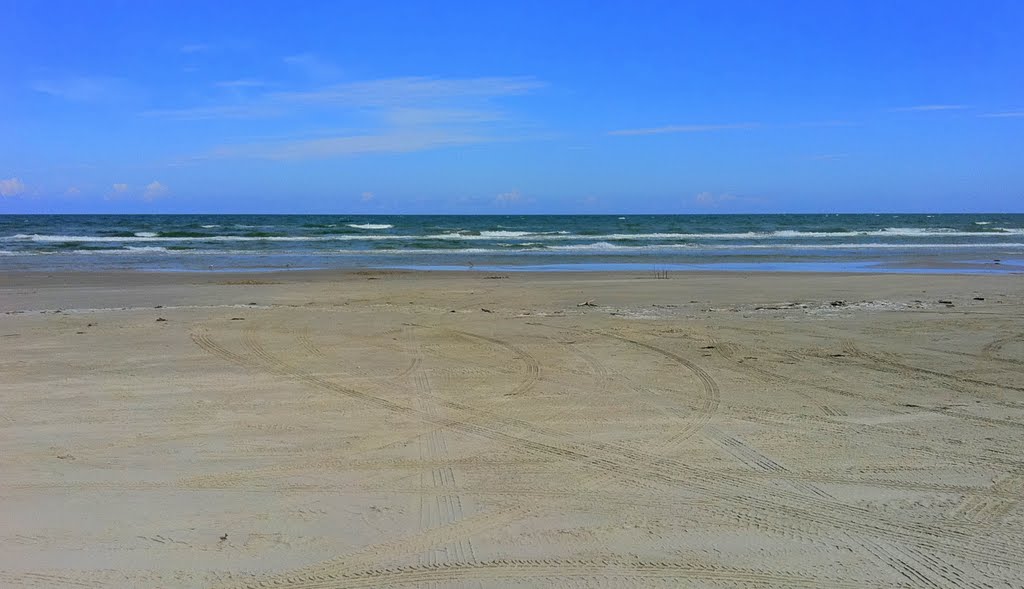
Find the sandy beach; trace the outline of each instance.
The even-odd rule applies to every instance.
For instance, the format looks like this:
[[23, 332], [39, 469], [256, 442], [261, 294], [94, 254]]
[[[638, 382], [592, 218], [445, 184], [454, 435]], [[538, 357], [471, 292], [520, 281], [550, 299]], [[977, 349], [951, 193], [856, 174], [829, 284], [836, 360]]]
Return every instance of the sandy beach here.
[[862, 275], [738, 273], [546, 273], [351, 271], [250, 274], [130, 273], [7, 273], [0, 285], [0, 587], [320, 587], [1024, 587], [1024, 284], [1020, 276]]

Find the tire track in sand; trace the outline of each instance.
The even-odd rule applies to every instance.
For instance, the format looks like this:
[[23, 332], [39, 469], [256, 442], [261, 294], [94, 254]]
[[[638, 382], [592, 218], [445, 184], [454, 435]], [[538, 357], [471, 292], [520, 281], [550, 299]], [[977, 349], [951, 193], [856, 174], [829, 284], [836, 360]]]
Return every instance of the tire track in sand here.
[[[892, 543], [873, 540], [869, 534], [845, 534], [851, 544], [860, 548], [879, 562], [895, 571], [917, 586], [932, 587], [938, 589], [942, 587], [980, 587], [958, 575], [942, 562], [925, 556], [906, 544], [896, 545]], [[704, 430], [706, 436], [724, 450], [752, 470], [776, 473], [789, 471], [783, 465], [734, 436], [730, 436], [717, 428], [709, 427]], [[786, 481], [789, 486], [798, 492], [812, 495], [829, 500], [834, 500], [833, 496], [829, 494], [810, 481], [795, 478]]]
[[[760, 367], [734, 359], [735, 344], [722, 342], [713, 335], [707, 334], [708, 345], [712, 347], [719, 356], [731, 362], [736, 369], [751, 374], [757, 375], [769, 382], [779, 383], [784, 382], [794, 382], [798, 384], [802, 383]], [[818, 408], [821, 413], [830, 418], [846, 416], [845, 411], [825, 404], [812, 395], [795, 389], [788, 389]]]
[[809, 483], [798, 476], [793, 476], [787, 468], [775, 460], [757, 450], [736, 436], [729, 435], [716, 427], [707, 427], [704, 432], [705, 436], [738, 461], [752, 470], [775, 474], [790, 475], [780, 479], [798, 492], [806, 493], [830, 500], [835, 499], [832, 495], [822, 490], [816, 485]]
[[1005, 358], [999, 354], [1005, 346], [1015, 341], [1024, 341], [1024, 333], [1018, 333], [1012, 335], [999, 338], [983, 346], [981, 352], [982, 357], [1003, 362], [1006, 362], [1018, 365], [1024, 364], [1024, 359], [1010, 358]]
[[948, 516], [973, 522], [990, 522], [997, 521], [1008, 515], [1019, 505], [1024, 494], [1024, 473], [1008, 473], [993, 483], [992, 488], [997, 494], [988, 493], [984, 494], [976, 493], [968, 493], [963, 500], [947, 513]]
[[375, 569], [354, 573], [295, 577], [294, 587], [304, 589], [356, 589], [403, 586], [431, 582], [435, 583], [473, 580], [495, 582], [527, 582], [542, 583], [546, 586], [559, 582], [578, 581], [593, 583], [612, 583], [616, 586], [634, 586], [659, 581], [676, 583], [685, 582], [705, 582], [732, 586], [773, 588], [786, 587], [813, 589], [824, 587], [843, 589], [882, 588], [907, 589], [917, 586], [911, 583], [887, 583], [775, 571], [667, 561], [646, 561], [611, 559], [589, 560], [528, 560], [507, 559], [468, 564], [456, 563], [431, 566], [409, 566]]
[[[553, 442], [515, 436], [463, 421], [442, 421], [441, 425], [506, 444], [526, 452], [562, 459], [585, 469], [597, 471], [603, 478], [631, 481], [648, 480], [674, 485], [683, 484], [695, 491], [703, 492], [740, 508], [754, 508], [787, 516], [822, 529], [846, 530], [879, 535], [900, 542], [912, 542], [934, 550], [944, 550], [999, 566], [1008, 566], [1017, 560], [1007, 555], [1008, 546], [951, 530], [941, 530], [912, 522], [900, 522], [874, 514], [869, 510], [814, 499], [801, 494], [773, 491], [772, 496], [723, 494], [722, 485], [747, 485], [749, 480], [680, 464], [672, 469], [659, 468], [660, 457], [642, 453], [648, 459], [638, 462], [631, 457], [579, 451]], [[378, 556], [416, 551], [429, 539], [448, 541], [452, 534], [459, 535], [508, 523], [525, 515], [521, 510], [504, 510], [467, 519], [453, 525], [431, 530], [424, 534], [368, 549]], [[299, 381], [389, 410], [430, 419], [411, 408], [295, 370], [284, 373]], [[358, 555], [350, 555], [311, 567], [305, 571], [351, 571]], [[230, 359], [241, 357], [217, 344], [209, 346], [209, 339], [200, 332], [194, 336], [199, 345], [206, 345]], [[279, 586], [287, 585], [291, 573], [264, 579]], [[702, 379], [709, 394], [717, 393], [717, 387]], [[274, 373], [282, 373], [281, 367], [271, 365], [264, 369]], [[679, 358], [669, 351], [666, 357]], [[255, 364], [251, 359], [243, 359], [250, 364]], [[616, 338], [631, 342], [628, 338]]]
[[[420, 488], [438, 491], [431, 494], [420, 494], [420, 531], [455, 523], [465, 518], [462, 498], [457, 489], [458, 484], [455, 471], [449, 463], [432, 466], [428, 472], [421, 472]], [[411, 346], [415, 351], [415, 370], [410, 374], [415, 392], [416, 407], [434, 419], [444, 418], [443, 409], [435, 402], [438, 396], [433, 390], [428, 372], [422, 365], [422, 354], [414, 329], [406, 329]], [[477, 559], [471, 539], [466, 535], [447, 545], [426, 551], [420, 557], [420, 565], [435, 566], [444, 562], [476, 563]], [[418, 438], [419, 458], [424, 463], [447, 461], [450, 457], [445, 428], [436, 428], [429, 424], [429, 432]]]
[[[540, 511], [540, 506], [526, 509], [522, 508], [504, 509], [496, 512], [479, 514], [439, 528], [433, 528], [407, 538], [371, 547], [303, 570], [317, 574], [329, 571], [337, 572], [354, 571], [393, 556], [424, 551], [441, 544], [449, 543], [472, 534], [502, 526]], [[371, 401], [380, 406], [411, 412], [409, 409], [379, 398], [325, 382], [321, 378], [290, 369], [278, 361], [263, 367], [272, 373], [286, 373], [318, 388], [328, 387], [342, 393]], [[622, 474], [616, 471], [614, 462], [601, 459], [590, 458], [589, 460], [602, 466], [597, 475], [580, 482], [580, 486], [599, 491], [613, 479], [622, 479]], [[519, 438], [521, 450], [545, 453], [556, 458], [576, 457], [587, 459], [587, 455]], [[193, 337], [198, 345], [229, 360], [239, 360], [241, 356], [212, 341], [205, 332], [195, 332]], [[296, 583], [296, 572], [262, 579], [258, 586], [304, 586]], [[260, 348], [250, 335], [244, 345], [259, 357], [265, 359], [273, 357]], [[631, 458], [630, 466], [640, 472], [644, 470], [652, 456], [640, 456], [639, 462]], [[468, 423], [443, 420], [444, 424], [460, 429]], [[518, 439], [499, 433], [498, 441], [514, 442]], [[435, 421], [427, 415], [422, 415], [428, 421]], [[481, 434], [471, 429], [469, 433]]]
[[[912, 571], [911, 576], [925, 580], [937, 587], [973, 587], [978, 586], [961, 578], [952, 578], [947, 574], [948, 569], [929, 559], [923, 558], [920, 552], [904, 548], [902, 542], [898, 545], [893, 545], [888, 554], [897, 555], [883, 561], [905, 576]], [[775, 461], [737, 440], [733, 443], [728, 443], [733, 440], [723, 440], [728, 451], [749, 465], [761, 470], [776, 471], [786, 470]], [[795, 485], [799, 491], [811, 494], [825, 500], [832, 499], [831, 495], [804, 481], [792, 481], [790, 485]], [[607, 334], [659, 352], [667, 356], [682, 360], [679, 356], [649, 344], [645, 344], [612, 334]], [[931, 577], [943, 579], [947, 584], [938, 585]], [[879, 529], [875, 532], [890, 532], [894, 530]], [[828, 509], [826, 502], [822, 502], [822, 509]], [[924, 574], [920, 569], [927, 571], [929, 575]], [[812, 499], [809, 503], [817, 503]]]
[[673, 435], [673, 444], [677, 444], [693, 435], [705, 427], [719, 410], [721, 401], [721, 393], [717, 382], [711, 377], [709, 373], [695, 363], [675, 353], [655, 345], [608, 332], [595, 331], [594, 333], [628, 343], [639, 348], [654, 352], [685, 368], [698, 378], [702, 385], [699, 390], [698, 406], [695, 411], [696, 415], [686, 424]]
[[901, 362], [889, 357], [871, 353], [856, 347], [853, 343], [848, 343], [844, 350], [850, 357], [866, 360], [865, 366], [877, 370], [879, 365], [888, 367], [900, 373], [909, 374], [915, 373], [929, 376], [957, 383], [966, 383], [988, 387], [1024, 392], [1024, 386], [1003, 384], [987, 380], [953, 374], [927, 368], [915, 366]]

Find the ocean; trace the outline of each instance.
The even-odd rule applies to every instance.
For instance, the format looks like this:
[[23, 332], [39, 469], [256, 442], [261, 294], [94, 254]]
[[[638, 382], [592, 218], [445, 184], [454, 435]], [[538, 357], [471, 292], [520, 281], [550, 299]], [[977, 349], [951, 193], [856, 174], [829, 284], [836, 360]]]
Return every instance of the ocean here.
[[203, 271], [265, 271], [294, 269], [371, 268], [404, 268], [474, 270], [746, 270], [1001, 273], [1024, 272], [1024, 214], [797, 214], [792, 215], [410, 216], [303, 215], [0, 215], [0, 270], [41, 271], [80, 270]]

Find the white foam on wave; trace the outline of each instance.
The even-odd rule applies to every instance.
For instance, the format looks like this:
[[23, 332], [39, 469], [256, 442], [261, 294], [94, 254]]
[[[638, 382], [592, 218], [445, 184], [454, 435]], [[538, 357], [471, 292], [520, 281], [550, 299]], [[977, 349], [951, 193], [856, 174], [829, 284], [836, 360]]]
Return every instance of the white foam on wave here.
[[125, 255], [151, 253], [172, 253], [167, 248], [155, 246], [146, 246], [132, 247], [130, 246], [123, 249], [83, 249], [73, 250], [71, 253], [82, 255], [104, 254], [107, 255]]
[[97, 236], [22, 234], [0, 238], [0, 240], [11, 241], [30, 241], [43, 243], [64, 242], [89, 242], [112, 243], [151, 242], [183, 242], [206, 241], [329, 241], [335, 239], [331, 237], [283, 236], [258, 237], [221, 235], [197, 237], [175, 237], [145, 236], [125, 237]]
[[208, 229], [213, 228], [217, 228], [221, 226], [217, 224], [207, 224], [205, 225], [201, 225], [202, 228]]
[[[495, 231], [480, 231], [479, 237], [484, 238], [513, 238], [534, 235], [534, 232], [524, 231], [493, 230]], [[477, 237], [475, 236], [466, 236], [469, 237]]]
[[357, 229], [370, 230], [379, 230], [390, 229], [394, 226], [390, 224], [374, 224], [368, 223], [366, 224], [347, 224], [348, 227]]
[[[253, 236], [227, 235], [164, 237], [150, 232], [138, 232], [129, 237], [107, 236], [26, 234], [0, 237], [0, 241], [27, 241], [43, 243], [78, 242], [88, 243], [209, 242], [320, 242], [446, 240], [486, 241], [498, 239], [505, 241], [521, 240], [531, 243], [556, 241], [623, 242], [654, 240], [673, 240], [693, 242], [710, 241], [765, 241], [769, 240], [792, 241], [808, 239], [835, 239], [871, 237], [892, 238], [968, 237], [987, 240], [984, 245], [1000, 245], [993, 238], [1024, 235], [1024, 228], [992, 227], [982, 231], [963, 231], [947, 228], [892, 227], [879, 230], [839, 232], [817, 232], [786, 230], [769, 232], [719, 233], [622, 233], [602, 235], [582, 235], [565, 232], [538, 233], [525, 231], [484, 231], [479, 234], [451, 233], [420, 235], [357, 234], [351, 235], [295, 236]], [[850, 243], [837, 246], [869, 245]]]
[[[556, 246], [551, 246], [546, 249], [557, 251], [594, 251], [623, 250], [627, 249], [635, 251], [640, 248], [618, 245], [603, 241], [593, 243]], [[681, 246], [684, 247], [691, 247], [689, 246]]]
[[905, 249], [912, 250], [935, 249], [985, 248], [1024, 249], [1024, 243], [983, 244], [979, 243], [960, 244], [956, 243], [906, 244], [881, 243], [839, 244], [684, 244], [657, 244], [637, 246], [619, 245], [606, 242], [593, 242], [595, 243], [548, 246], [542, 249], [513, 249], [506, 247], [500, 249], [480, 248], [452, 249], [378, 250], [337, 250], [342, 253], [361, 255], [452, 254], [469, 254], [526, 255], [559, 252], [592, 252], [645, 253], [675, 251], [700, 251], [755, 250], [760, 251], [783, 250], [840, 250]]
[[904, 227], [890, 227], [877, 231], [864, 232], [867, 234], [876, 235], [912, 236], [945, 235], [958, 233], [955, 229], [947, 228], [926, 228]]
[[757, 249], [770, 250], [774, 249], [787, 250], [837, 250], [850, 249], [854, 250], [867, 249], [949, 249], [972, 248], [996, 248], [1017, 249], [1024, 248], [1024, 243], [879, 243], [815, 244], [756, 244], [700, 246], [709, 249]]
[[975, 221], [974, 224], [978, 225], [982, 225], [982, 226], [991, 224], [991, 222], [989, 221]]

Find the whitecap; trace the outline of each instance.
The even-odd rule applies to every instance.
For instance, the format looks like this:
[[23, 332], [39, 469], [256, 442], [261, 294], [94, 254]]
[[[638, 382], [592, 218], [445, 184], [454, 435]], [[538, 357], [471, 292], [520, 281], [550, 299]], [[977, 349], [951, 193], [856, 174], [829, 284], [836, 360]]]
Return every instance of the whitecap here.
[[71, 253], [83, 255], [101, 254], [112, 255], [123, 255], [147, 253], [166, 253], [170, 252], [166, 248], [154, 246], [144, 246], [132, 247], [130, 246], [124, 249], [83, 249], [73, 250]]
[[357, 229], [370, 230], [379, 230], [390, 229], [394, 226], [390, 224], [376, 224], [368, 223], [366, 224], [347, 224], [347, 226], [353, 228]]
[[480, 231], [480, 237], [485, 238], [510, 238], [523, 237], [533, 235], [533, 233], [528, 231], [512, 231], [499, 230], [495, 231]]
[[152, 232], [136, 232], [133, 234], [137, 237], [155, 237], [159, 234]]

